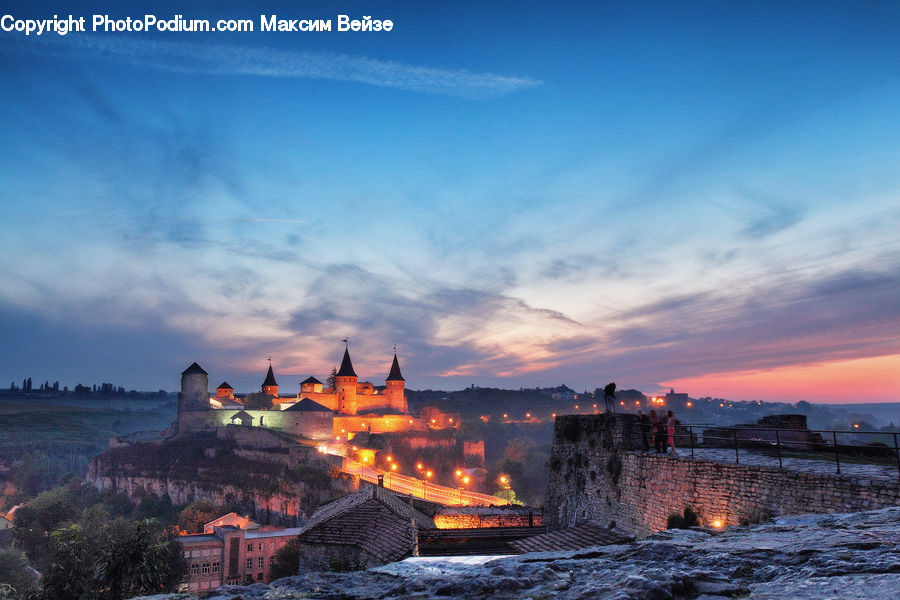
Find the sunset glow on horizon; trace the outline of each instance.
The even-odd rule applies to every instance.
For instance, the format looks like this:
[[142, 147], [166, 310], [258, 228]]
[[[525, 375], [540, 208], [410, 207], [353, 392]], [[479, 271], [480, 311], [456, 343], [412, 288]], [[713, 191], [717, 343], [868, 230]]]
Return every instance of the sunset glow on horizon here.
[[897, 392], [900, 387], [900, 355], [893, 355], [868, 358], [784, 367], [757, 371], [714, 374], [665, 382], [663, 386], [682, 391], [704, 390], [702, 395], [733, 399], [791, 402], [806, 401], [814, 403], [879, 402], [896, 402]]

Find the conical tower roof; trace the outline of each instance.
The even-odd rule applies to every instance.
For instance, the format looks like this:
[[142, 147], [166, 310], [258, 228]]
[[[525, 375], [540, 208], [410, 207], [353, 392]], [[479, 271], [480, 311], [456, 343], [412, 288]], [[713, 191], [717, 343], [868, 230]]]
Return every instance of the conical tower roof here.
[[388, 376], [386, 381], [405, 381], [401, 373], [397, 356], [395, 352], [393, 359], [392, 365]]
[[273, 371], [271, 364], [270, 363], [268, 370], [267, 375], [263, 383], [262, 382], [262, 387], [274, 386], [278, 385], [275, 379]]
[[196, 362], [193, 362], [187, 369], [182, 372], [182, 375], [195, 374], [201, 374], [205, 375], [209, 374]]
[[352, 364], [349, 354], [348, 348], [345, 347], [345, 351], [340, 368], [336, 375], [337, 376], [347, 376], [358, 377], [354, 370]]

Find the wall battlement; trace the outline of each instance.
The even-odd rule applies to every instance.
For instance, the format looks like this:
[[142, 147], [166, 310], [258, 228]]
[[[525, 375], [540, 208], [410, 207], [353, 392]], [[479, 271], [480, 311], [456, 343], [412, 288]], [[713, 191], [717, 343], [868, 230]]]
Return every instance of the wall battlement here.
[[686, 505], [699, 513], [704, 524], [720, 519], [725, 525], [739, 525], [788, 514], [854, 512], [900, 505], [900, 482], [793, 471], [771, 467], [719, 463], [635, 452], [640, 446], [639, 429], [634, 415], [564, 415], [556, 419], [549, 469], [549, 480], [544, 520], [553, 530], [591, 521], [607, 527], [614, 521], [616, 527], [642, 537], [666, 528], [667, 515], [681, 512]]

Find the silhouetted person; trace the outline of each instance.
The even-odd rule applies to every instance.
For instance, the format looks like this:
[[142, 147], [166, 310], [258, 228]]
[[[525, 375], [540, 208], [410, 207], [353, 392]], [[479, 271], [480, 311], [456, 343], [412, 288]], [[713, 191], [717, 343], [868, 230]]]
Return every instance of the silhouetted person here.
[[616, 384], [611, 382], [605, 386], [604, 390], [605, 408], [606, 412], [610, 413], [614, 413], [615, 407], [615, 396]]
[[650, 419], [651, 435], [656, 454], [665, 452], [665, 440], [664, 433], [665, 425], [659, 418], [655, 410], [650, 410]]
[[672, 411], [673, 410], [668, 410], [666, 423], [668, 436], [668, 444], [673, 454], [677, 456], [674, 439], [676, 420]]
[[649, 451], [649, 446], [650, 421], [647, 415], [644, 414], [642, 410], [638, 410], [637, 415], [641, 433], [642, 445], [644, 451]]

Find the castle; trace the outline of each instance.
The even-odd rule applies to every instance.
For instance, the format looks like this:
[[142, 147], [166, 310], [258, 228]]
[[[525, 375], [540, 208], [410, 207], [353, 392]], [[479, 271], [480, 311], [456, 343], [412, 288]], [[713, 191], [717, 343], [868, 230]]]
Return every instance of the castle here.
[[366, 381], [361, 382], [353, 367], [348, 348], [345, 349], [340, 367], [333, 377], [334, 385], [327, 387], [312, 375], [300, 383], [300, 391], [294, 396], [281, 396], [271, 363], [261, 387], [261, 392], [272, 399], [272, 408], [255, 410], [244, 406], [244, 398], [235, 395], [233, 387], [225, 381], [217, 386], [215, 395], [209, 393], [208, 373], [195, 362], [182, 372], [181, 389], [178, 398], [178, 415], [176, 431], [180, 436], [191, 431], [209, 431], [221, 426], [232, 424], [267, 427], [314, 440], [346, 441], [359, 432], [371, 433], [426, 430], [430, 427], [422, 420], [410, 416], [405, 391], [405, 380], [402, 376], [396, 351], [384, 387], [377, 387]]

